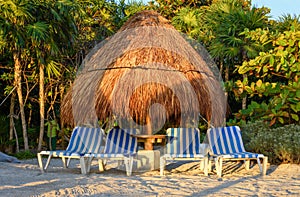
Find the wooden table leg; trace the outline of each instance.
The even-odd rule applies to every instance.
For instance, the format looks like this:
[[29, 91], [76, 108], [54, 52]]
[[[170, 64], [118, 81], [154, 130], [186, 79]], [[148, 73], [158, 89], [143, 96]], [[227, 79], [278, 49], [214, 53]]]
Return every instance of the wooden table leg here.
[[144, 149], [147, 150], [153, 150], [153, 146], [152, 139], [146, 139], [144, 143]]

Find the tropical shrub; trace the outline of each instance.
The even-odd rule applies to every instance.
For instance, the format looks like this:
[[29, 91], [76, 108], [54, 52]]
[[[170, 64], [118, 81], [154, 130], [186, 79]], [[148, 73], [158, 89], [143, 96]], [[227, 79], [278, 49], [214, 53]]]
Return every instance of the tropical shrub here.
[[300, 164], [300, 125], [293, 124], [275, 128], [270, 128], [267, 123], [262, 121], [258, 121], [241, 126], [243, 140], [245, 144], [245, 150], [250, 151], [261, 153], [269, 157], [269, 162], [273, 164], [286, 163], [295, 163]]
[[300, 58], [299, 54], [300, 42], [300, 31], [286, 31], [283, 33], [273, 33], [257, 29], [256, 31], [248, 32], [249, 38], [254, 39], [259, 43], [272, 44], [273, 48], [266, 52], [260, 52], [256, 58], [243, 62], [242, 66], [237, 66], [237, 70], [239, 74], [248, 76], [243, 81], [239, 80], [235, 81], [231, 87], [236, 96], [241, 98], [246, 95], [251, 101], [250, 105], [248, 105], [246, 109], [242, 110], [235, 114], [235, 118], [240, 120], [253, 121], [261, 119], [269, 122], [271, 126], [273, 125], [280, 126], [290, 124], [298, 124], [300, 116]]
[[26, 151], [21, 151], [17, 153], [12, 155], [13, 156], [17, 158], [18, 159], [23, 160], [36, 158], [36, 153], [32, 152], [28, 150]]

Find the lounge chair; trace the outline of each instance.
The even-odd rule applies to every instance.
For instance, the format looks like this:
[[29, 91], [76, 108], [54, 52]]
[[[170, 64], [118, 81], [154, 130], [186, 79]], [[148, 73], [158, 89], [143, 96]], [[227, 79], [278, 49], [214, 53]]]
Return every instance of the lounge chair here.
[[[97, 153], [101, 151], [101, 146], [103, 146], [105, 137], [104, 131], [100, 128], [77, 127], [75, 127], [72, 132], [68, 147], [64, 150], [46, 151], [42, 151], [37, 154], [39, 166], [43, 173], [48, 167], [50, 163], [52, 157], [58, 157], [62, 159], [64, 169], [68, 167], [71, 159], [80, 159], [81, 173], [86, 174], [89, 170], [90, 167], [87, 162], [87, 157], [83, 157], [88, 153]], [[43, 167], [42, 156], [48, 156], [48, 158], [45, 167]], [[66, 157], [69, 160], [66, 163]]]
[[[262, 154], [247, 152], [246, 151], [243, 144], [240, 128], [237, 126], [229, 126], [231, 127], [226, 127], [212, 128], [208, 129], [207, 133], [209, 144], [211, 150], [210, 157], [214, 159], [217, 172], [217, 174], [220, 178], [222, 175], [222, 169], [223, 161], [236, 161], [241, 160], [245, 161], [245, 166], [246, 170], [249, 170], [250, 160], [257, 160], [258, 166], [259, 164], [260, 171], [262, 175], [266, 175], [266, 171], [268, 158]], [[263, 165], [261, 165], [260, 159], [264, 160], [263, 161]]]
[[199, 160], [204, 162], [203, 170], [205, 175], [209, 174], [208, 173], [207, 164], [208, 166], [208, 154], [207, 156], [208, 151], [206, 145], [200, 143], [200, 133], [199, 129], [195, 128], [169, 128], [166, 132], [167, 138], [167, 142], [164, 154], [160, 158], [160, 175], [163, 176], [164, 174], [164, 170], [167, 160]]
[[103, 160], [115, 160], [122, 161], [125, 163], [126, 171], [127, 176], [130, 176], [132, 173], [133, 159], [136, 155], [138, 146], [137, 145], [137, 138], [131, 135], [138, 133], [135, 129], [129, 129], [113, 128], [108, 132], [105, 146], [104, 151], [105, 152], [101, 153], [87, 154], [88, 158], [89, 158], [88, 161], [90, 164], [93, 158], [98, 159], [99, 163], [99, 170], [103, 172], [104, 169], [102, 165]]

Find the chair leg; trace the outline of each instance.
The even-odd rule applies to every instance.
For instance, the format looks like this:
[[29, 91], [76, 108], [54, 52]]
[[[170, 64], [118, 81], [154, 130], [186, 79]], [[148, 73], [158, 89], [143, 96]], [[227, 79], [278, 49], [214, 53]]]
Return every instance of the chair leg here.
[[221, 157], [219, 157], [215, 160], [217, 160], [216, 164], [217, 168], [217, 173], [218, 177], [221, 177], [222, 175], [222, 170], [223, 158]]
[[205, 162], [204, 158], [203, 160], [200, 160], [200, 170], [204, 171], [204, 170], [205, 166], [204, 168]]
[[261, 174], [262, 174], [263, 169], [260, 161], [260, 157], [257, 158], [257, 163], [259, 167]]
[[105, 170], [104, 163], [105, 162], [101, 159], [98, 159], [99, 171], [102, 172]]
[[130, 158], [129, 163], [130, 161], [129, 166], [129, 171], [130, 169], [129, 173], [129, 177], [132, 173], [133, 163], [133, 158], [131, 155]]
[[204, 165], [203, 167], [204, 175], [207, 176], [208, 176], [208, 157], [205, 157], [203, 161]]
[[219, 169], [218, 158], [217, 156], [215, 159], [214, 157], [215, 167], [217, 174], [218, 174]]
[[84, 157], [80, 157], [80, 161], [81, 173], [83, 174], [87, 174], [87, 159]]
[[69, 156], [68, 158], [66, 167], [68, 168], [70, 164], [71, 158]]
[[127, 176], [131, 176], [132, 172], [133, 158], [134, 157], [129, 156], [131, 157], [125, 157], [124, 159], [126, 170], [126, 172]]
[[248, 170], [250, 169], [250, 160], [245, 160], [245, 169]]
[[64, 156], [62, 157], [61, 158], [63, 163], [63, 167], [66, 168], [67, 168], [66, 158]]
[[263, 159], [263, 165], [262, 172], [262, 176], [265, 176], [266, 174], [267, 169], [268, 157], [265, 156]]
[[93, 159], [93, 157], [87, 157], [87, 163], [86, 168], [86, 172], [89, 173], [91, 168], [91, 163]]
[[39, 166], [41, 170], [41, 172], [44, 172], [42, 158], [42, 156], [39, 152], [37, 155]]
[[163, 176], [164, 175], [164, 171], [166, 163], [166, 158], [164, 157], [160, 157], [160, 176]]
[[212, 170], [212, 162], [211, 158], [208, 158], [208, 167], [207, 165], [208, 172], [211, 172]]
[[51, 153], [48, 157], [46, 164], [44, 168], [45, 171], [48, 167], [50, 163], [51, 157], [52, 159], [52, 155]]

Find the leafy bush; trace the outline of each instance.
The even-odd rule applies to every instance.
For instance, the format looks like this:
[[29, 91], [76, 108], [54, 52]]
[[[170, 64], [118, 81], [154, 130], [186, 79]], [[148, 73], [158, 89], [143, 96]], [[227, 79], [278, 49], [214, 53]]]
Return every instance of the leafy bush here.
[[282, 127], [274, 128], [270, 128], [267, 124], [262, 121], [255, 121], [257, 122], [250, 123], [246, 125], [241, 126], [242, 131], [242, 135], [245, 145], [245, 150], [250, 151], [261, 153], [269, 157], [269, 162], [274, 164], [283, 163], [300, 163], [300, 125], [296, 125], [292, 124], [290, 125], [286, 125]]
[[8, 134], [9, 128], [9, 118], [7, 116], [1, 115], [0, 115], [0, 151], [4, 152], [5, 150], [5, 146], [9, 143], [7, 143], [9, 140], [9, 132]]
[[21, 151], [13, 155], [14, 156], [19, 159], [21, 160], [28, 159], [36, 158], [36, 154], [30, 151]]
[[235, 115], [235, 119], [250, 121], [262, 120], [269, 121], [270, 125], [279, 126], [294, 124], [299, 124], [300, 116], [300, 55], [299, 57], [300, 49], [299, 45], [300, 41], [300, 31], [286, 31], [283, 33], [270, 33], [269, 31], [257, 29], [256, 31], [249, 32], [249, 38], [256, 40], [262, 45], [261, 40], [268, 39], [267, 43], [272, 43], [272, 49], [265, 52], [261, 52], [255, 58], [245, 62], [241, 65], [237, 66], [238, 73], [244, 76], [248, 75], [243, 81], [238, 80], [233, 83], [228, 83], [227, 88], [233, 92], [237, 98], [245, 98], [246, 94], [251, 101], [247, 108], [239, 110]]

